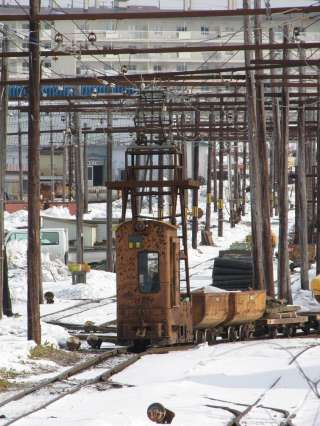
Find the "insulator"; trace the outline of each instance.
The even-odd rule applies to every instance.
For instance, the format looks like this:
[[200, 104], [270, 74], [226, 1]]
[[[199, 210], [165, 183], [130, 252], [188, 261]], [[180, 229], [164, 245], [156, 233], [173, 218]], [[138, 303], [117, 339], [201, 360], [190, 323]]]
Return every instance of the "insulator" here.
[[97, 39], [97, 37], [95, 33], [93, 32], [91, 32], [89, 33], [87, 38], [90, 43], [95, 43]]
[[55, 34], [55, 38], [54, 39], [57, 44], [62, 44], [63, 40], [63, 34], [59, 32]]
[[128, 71], [128, 69], [126, 65], [123, 65], [121, 68], [121, 70], [122, 74], [126, 74]]

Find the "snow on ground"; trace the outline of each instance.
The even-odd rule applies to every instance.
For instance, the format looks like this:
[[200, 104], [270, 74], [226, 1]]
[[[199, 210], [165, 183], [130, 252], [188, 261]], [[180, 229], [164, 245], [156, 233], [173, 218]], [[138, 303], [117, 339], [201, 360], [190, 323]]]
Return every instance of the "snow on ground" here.
[[[308, 379], [315, 380], [320, 378], [318, 363], [320, 352], [320, 339], [312, 340], [304, 339], [289, 340], [283, 339], [276, 342], [264, 341], [245, 343], [221, 344], [211, 347], [203, 345], [191, 350], [160, 355], [145, 356], [138, 362], [112, 378], [115, 382], [132, 386], [108, 389], [104, 392], [97, 392], [94, 387], [82, 390], [61, 400], [25, 419], [17, 422], [17, 426], [41, 426], [44, 422], [50, 426], [57, 426], [63, 424], [69, 426], [143, 426], [154, 424], [147, 419], [146, 410], [152, 402], [159, 402], [174, 412], [175, 416], [172, 424], [182, 426], [206, 425], [226, 426], [233, 417], [229, 412], [212, 406], [229, 406], [242, 411], [247, 407], [233, 404], [253, 404], [257, 399], [262, 398], [258, 405], [287, 410], [291, 414], [296, 414], [294, 421], [295, 426], [320, 425], [320, 419], [316, 418], [320, 403], [300, 370], [299, 365]], [[279, 412], [256, 408], [242, 424], [249, 426], [268, 425], [279, 426], [282, 418]], [[299, 357], [297, 362], [292, 361], [293, 357], [309, 345], [314, 346]], [[309, 411], [307, 412], [303, 403], [307, 399]]]
[[28, 223], [28, 212], [25, 210], [20, 210], [11, 214], [7, 212], [4, 213], [4, 217], [5, 229], [9, 231], [10, 230], [20, 227], [26, 227]]
[[[116, 376], [112, 380], [134, 386], [97, 393], [94, 387], [83, 390], [56, 403], [26, 419], [18, 422], [17, 426], [37, 426], [44, 423], [54, 426], [64, 424], [68, 426], [139, 426], [151, 424], [146, 415], [147, 406], [153, 402], [160, 402], [177, 413], [173, 423], [181, 426], [196, 425], [226, 425], [232, 418], [231, 414], [221, 409], [213, 408], [207, 405], [230, 405], [213, 400], [218, 399], [246, 404], [252, 404], [276, 379], [280, 378], [274, 389], [268, 391], [261, 404], [284, 409], [296, 414], [294, 425], [320, 425], [315, 416], [320, 408], [319, 400], [315, 396], [295, 361], [289, 364], [292, 357], [309, 345], [316, 344], [315, 348], [308, 350], [298, 361], [310, 379], [320, 379], [318, 364], [320, 353], [320, 339], [283, 339], [272, 342], [268, 341], [228, 344], [219, 344], [213, 347], [202, 345], [196, 349], [163, 355], [148, 356]], [[31, 371], [35, 367], [30, 364], [29, 351], [34, 343], [26, 341], [26, 304], [27, 296], [26, 273], [26, 244], [17, 244], [8, 251], [10, 286], [13, 298], [14, 310], [21, 316], [0, 320], [0, 368], [12, 368], [17, 371]], [[42, 261], [44, 291], [53, 291], [55, 295], [55, 305], [41, 305], [41, 315], [49, 314], [79, 303], [79, 299], [102, 299], [116, 295], [115, 274], [99, 271], [91, 271], [87, 276], [87, 284], [72, 285], [70, 275], [65, 265], [44, 255]], [[217, 237], [217, 227], [212, 228], [215, 247], [200, 246], [194, 251], [189, 243], [189, 258], [192, 289], [205, 287], [211, 292], [213, 259], [218, 255], [220, 250], [226, 249], [235, 241], [241, 241], [250, 233], [249, 216], [245, 216], [242, 223], [231, 229], [228, 223], [224, 222], [224, 238]], [[115, 302], [89, 313], [83, 313], [70, 317], [70, 322], [80, 324], [88, 320], [99, 323], [115, 319]], [[313, 299], [311, 292], [299, 289], [300, 282], [299, 273], [292, 274], [294, 303], [301, 305], [303, 309], [312, 310], [318, 309], [319, 304]], [[280, 425], [279, 413], [255, 409], [247, 425]], [[43, 342], [49, 341], [55, 344], [67, 337], [67, 333], [60, 327], [49, 325], [42, 322]], [[6, 215], [6, 228], [11, 229], [27, 222], [27, 211]], [[105, 203], [90, 204], [90, 212], [85, 219], [105, 217]], [[45, 214], [62, 217], [72, 217], [67, 209], [54, 207], [46, 210]], [[114, 217], [120, 217], [121, 202], [114, 201]], [[274, 217], [272, 226], [275, 231], [278, 227], [278, 220]], [[217, 224], [217, 216], [213, 212], [212, 223]], [[310, 278], [316, 274], [313, 267], [310, 271]], [[230, 406], [242, 410], [242, 406]]]
[[[29, 375], [35, 380], [43, 379], [47, 375], [46, 370], [58, 371], [61, 367], [51, 361], [36, 360], [30, 359], [30, 350], [36, 345], [31, 341], [27, 341], [27, 277], [26, 273], [27, 261], [27, 241], [13, 241], [8, 243], [7, 249], [9, 284], [13, 306], [14, 316], [9, 318], [5, 317], [0, 321], [0, 369], [10, 370]], [[52, 291], [55, 295], [55, 304], [45, 304], [40, 306], [41, 315], [49, 314], [78, 304], [80, 300], [95, 299], [101, 299], [115, 295], [116, 291], [115, 284], [115, 274], [94, 270], [87, 274], [87, 284], [72, 285], [71, 276], [66, 266], [58, 259], [51, 259], [48, 253], [42, 253], [43, 292]], [[67, 339], [69, 335], [62, 327], [51, 325], [41, 321], [42, 337], [42, 343], [52, 344], [57, 347]], [[99, 313], [93, 311], [91, 316], [87, 315], [85, 319], [99, 323]], [[102, 313], [106, 318], [115, 319], [115, 303], [113, 309], [109, 308], [109, 312]], [[14, 214], [15, 218], [24, 218], [24, 214]], [[100, 323], [109, 320], [100, 317]], [[40, 368], [41, 374], [33, 376]], [[12, 221], [18, 227], [20, 223]]]

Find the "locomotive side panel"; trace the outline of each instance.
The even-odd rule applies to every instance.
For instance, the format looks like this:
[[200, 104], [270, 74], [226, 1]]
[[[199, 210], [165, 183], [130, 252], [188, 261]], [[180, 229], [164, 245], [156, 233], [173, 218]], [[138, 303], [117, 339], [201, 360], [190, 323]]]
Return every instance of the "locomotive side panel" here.
[[129, 221], [119, 226], [116, 235], [116, 243], [117, 259], [116, 263], [117, 277], [117, 306], [118, 338], [120, 342], [125, 343], [140, 340], [148, 341], [153, 343], [160, 342], [164, 344], [170, 344], [192, 340], [192, 331], [190, 302], [180, 302], [179, 275], [179, 242], [175, 226], [156, 221], [134, 222]]

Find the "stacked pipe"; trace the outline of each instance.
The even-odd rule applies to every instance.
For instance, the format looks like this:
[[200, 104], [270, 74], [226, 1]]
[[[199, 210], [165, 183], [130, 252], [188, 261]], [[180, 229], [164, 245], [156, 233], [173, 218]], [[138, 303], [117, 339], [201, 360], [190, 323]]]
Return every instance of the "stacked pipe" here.
[[213, 286], [229, 291], [239, 290], [238, 291], [251, 289], [253, 286], [253, 281], [252, 258], [250, 251], [238, 250], [231, 250], [229, 251], [224, 251], [219, 253], [219, 257], [215, 258], [212, 276], [213, 280]]

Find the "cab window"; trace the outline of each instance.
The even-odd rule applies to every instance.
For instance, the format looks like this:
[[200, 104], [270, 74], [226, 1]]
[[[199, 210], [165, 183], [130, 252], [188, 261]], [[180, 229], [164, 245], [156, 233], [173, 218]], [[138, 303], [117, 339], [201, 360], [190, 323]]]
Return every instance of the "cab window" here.
[[138, 264], [139, 286], [141, 293], [152, 293], [159, 292], [160, 288], [159, 253], [155, 252], [141, 251], [138, 255]]

